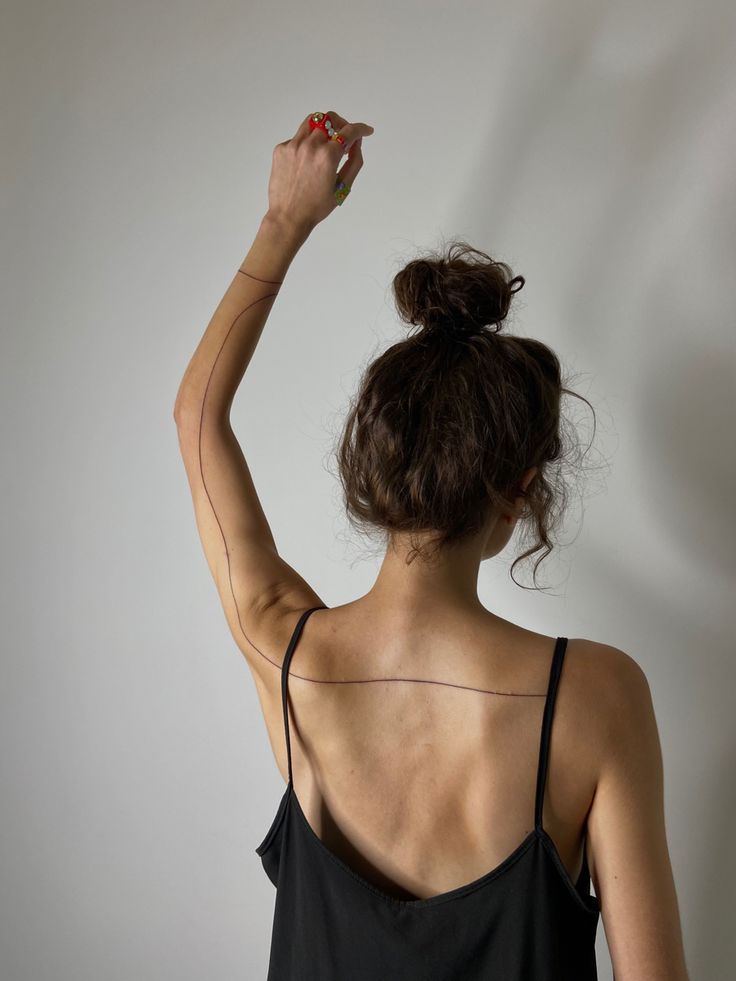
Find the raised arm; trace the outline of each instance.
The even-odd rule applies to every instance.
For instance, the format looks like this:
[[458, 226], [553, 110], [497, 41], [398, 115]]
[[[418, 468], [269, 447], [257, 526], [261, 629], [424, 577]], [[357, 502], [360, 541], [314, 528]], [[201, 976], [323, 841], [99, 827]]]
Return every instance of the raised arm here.
[[283, 278], [304, 239], [296, 231], [267, 215], [262, 221], [250, 251], [229, 286], [187, 368], [178, 392], [174, 410], [179, 445], [191, 492], [199, 535], [232, 635], [254, 671], [264, 678], [269, 670], [267, 652], [258, 649], [251, 626], [258, 614], [287, 584], [302, 591], [305, 602], [322, 603], [303, 579], [281, 558], [244, 455], [230, 423], [231, 403], [261, 334]]
[[[319, 596], [279, 554], [242, 450], [230, 424], [231, 406], [289, 266], [317, 223], [334, 209], [335, 166], [343, 152], [339, 145], [309, 131], [308, 119], [302, 122], [294, 138], [275, 147], [269, 190], [269, 208], [261, 223], [252, 246], [230, 283], [190, 361], [179, 386], [174, 409], [179, 445], [189, 481], [199, 534], [233, 637], [254, 671], [263, 679], [273, 675], [271, 658], [256, 646], [252, 625], [262, 612], [280, 602], [295, 610], [323, 604]], [[360, 138], [371, 128], [361, 124], [341, 125], [350, 155], [339, 176], [348, 181], [361, 167]]]

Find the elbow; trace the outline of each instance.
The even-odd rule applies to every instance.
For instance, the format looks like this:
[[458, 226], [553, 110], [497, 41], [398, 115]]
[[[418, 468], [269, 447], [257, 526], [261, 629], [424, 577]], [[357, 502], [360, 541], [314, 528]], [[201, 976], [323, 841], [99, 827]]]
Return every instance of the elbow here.
[[184, 393], [180, 391], [177, 395], [174, 406], [173, 413], [174, 420], [178, 425], [191, 418], [194, 413], [198, 413], [201, 409], [201, 399], [197, 399], [188, 393]]
[[204, 396], [187, 394], [178, 396], [175, 402], [173, 413], [177, 428], [198, 429], [203, 426], [229, 424], [229, 406], [222, 407], [208, 404], [206, 411], [204, 409]]

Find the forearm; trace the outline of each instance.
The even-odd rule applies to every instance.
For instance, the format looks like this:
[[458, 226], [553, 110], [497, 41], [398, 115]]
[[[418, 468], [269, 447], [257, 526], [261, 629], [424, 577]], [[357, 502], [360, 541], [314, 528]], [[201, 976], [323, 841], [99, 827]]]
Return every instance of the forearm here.
[[187, 367], [177, 393], [174, 415], [192, 410], [226, 420], [239, 384], [250, 361], [288, 268], [310, 232], [295, 227], [267, 213], [262, 219], [254, 241], [214, 313]]

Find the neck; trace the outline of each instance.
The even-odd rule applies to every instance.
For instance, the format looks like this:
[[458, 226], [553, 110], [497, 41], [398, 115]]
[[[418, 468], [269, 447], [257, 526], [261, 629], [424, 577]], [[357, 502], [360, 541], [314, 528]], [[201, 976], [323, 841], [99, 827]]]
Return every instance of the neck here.
[[396, 536], [387, 550], [374, 585], [365, 596], [364, 600], [374, 603], [382, 609], [397, 609], [409, 614], [424, 614], [442, 609], [483, 609], [477, 594], [478, 573], [482, 556], [482, 541], [478, 539], [441, 549], [428, 560], [417, 554], [409, 564], [406, 560], [411, 548], [408, 537]]

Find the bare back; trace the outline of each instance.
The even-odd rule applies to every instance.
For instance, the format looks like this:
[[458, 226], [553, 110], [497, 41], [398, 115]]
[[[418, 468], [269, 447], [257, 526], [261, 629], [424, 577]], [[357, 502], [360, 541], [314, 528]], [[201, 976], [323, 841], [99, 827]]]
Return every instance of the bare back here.
[[[399, 625], [379, 622], [357, 603], [314, 612], [305, 626], [289, 670], [289, 692], [294, 790], [309, 825], [328, 847], [367, 880], [397, 898], [428, 898], [475, 880], [500, 864], [533, 828], [535, 784], [543, 709], [556, 638], [534, 633], [484, 612], [472, 621]], [[587, 696], [591, 658], [584, 641], [569, 641], [556, 704], [543, 820], [573, 884], [582, 872], [586, 819], [595, 791], [602, 725]], [[288, 779], [280, 698], [277, 684], [268, 698], [267, 726], [283, 778]]]

